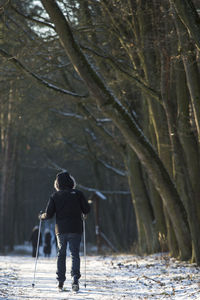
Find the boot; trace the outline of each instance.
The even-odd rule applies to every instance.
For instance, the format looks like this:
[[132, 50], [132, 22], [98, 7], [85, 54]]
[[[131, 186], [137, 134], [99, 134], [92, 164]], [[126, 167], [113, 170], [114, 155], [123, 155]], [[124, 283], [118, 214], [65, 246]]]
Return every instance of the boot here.
[[72, 286], [72, 290], [76, 292], [78, 292], [79, 288], [79, 282], [77, 276], [75, 276], [73, 277]]
[[63, 289], [63, 285], [64, 283], [63, 282], [59, 282], [58, 287], [59, 291], [62, 291]]

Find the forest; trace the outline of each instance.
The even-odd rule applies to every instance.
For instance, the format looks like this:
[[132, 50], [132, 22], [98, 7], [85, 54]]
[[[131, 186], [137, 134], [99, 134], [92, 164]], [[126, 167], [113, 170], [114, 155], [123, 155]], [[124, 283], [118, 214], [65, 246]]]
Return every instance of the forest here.
[[[199, 151], [200, 143], [200, 3], [196, 0], [56, 0], [5, 0], [0, 2], [0, 129], [1, 133], [0, 146], [0, 252], [5, 253], [17, 245], [29, 240], [32, 227], [37, 224], [39, 210], [44, 210], [50, 195], [53, 191], [53, 183], [57, 173], [65, 169], [74, 176], [80, 188], [89, 200], [100, 192], [98, 219], [102, 231], [117, 251], [125, 251], [142, 255], [160, 252], [169, 252], [172, 257], [200, 264], [200, 186], [198, 178], [200, 171]], [[95, 230], [96, 218], [94, 200], [91, 213], [87, 221], [87, 237], [89, 243], [96, 244]]]

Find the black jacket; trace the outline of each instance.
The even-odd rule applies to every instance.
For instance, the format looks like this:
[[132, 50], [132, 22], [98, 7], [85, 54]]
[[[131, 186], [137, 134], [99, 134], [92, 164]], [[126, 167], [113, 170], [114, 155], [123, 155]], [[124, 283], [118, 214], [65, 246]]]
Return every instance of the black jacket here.
[[42, 219], [47, 219], [52, 218], [56, 213], [56, 219], [55, 232], [56, 234], [63, 233], [82, 233], [83, 229], [82, 228], [82, 217], [81, 219], [82, 214], [86, 214], [90, 212], [90, 207], [83, 193], [76, 189], [72, 189], [68, 188], [68, 189], [58, 191], [51, 195], [50, 199], [47, 206], [46, 211], [45, 217]]

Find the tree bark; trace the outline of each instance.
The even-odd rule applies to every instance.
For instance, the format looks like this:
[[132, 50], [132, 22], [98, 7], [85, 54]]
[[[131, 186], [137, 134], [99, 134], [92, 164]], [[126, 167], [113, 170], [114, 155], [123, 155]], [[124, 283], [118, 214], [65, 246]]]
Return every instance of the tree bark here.
[[163, 58], [167, 55], [162, 55], [162, 73], [164, 78], [162, 81], [162, 92], [168, 118], [169, 127], [171, 139], [172, 140], [173, 152], [175, 156], [174, 160], [175, 170], [175, 176], [176, 180], [177, 188], [182, 198], [185, 208], [187, 212], [188, 220], [190, 226], [190, 230], [192, 238], [193, 251], [195, 256], [195, 261], [200, 265], [200, 244], [199, 233], [200, 227], [198, 221], [198, 217], [195, 203], [194, 194], [186, 162], [185, 157], [182, 146], [180, 142], [177, 130], [177, 126], [176, 122], [175, 111], [176, 111], [172, 105], [172, 99], [175, 98], [170, 91], [170, 78], [170, 64], [168, 58]]
[[179, 39], [180, 46], [182, 51], [182, 58], [185, 70], [187, 81], [188, 87], [189, 89], [192, 106], [198, 135], [198, 141], [200, 144], [200, 83], [199, 85], [200, 79], [200, 75], [196, 60], [195, 50], [191, 42], [188, 34], [180, 20], [175, 17], [174, 17], [178, 35]]
[[198, 178], [200, 171], [199, 151], [198, 146], [197, 140], [195, 136], [191, 127], [190, 118], [190, 108], [189, 110], [190, 102], [190, 97], [187, 85], [185, 72], [184, 67], [182, 62], [180, 60], [176, 62], [174, 67], [176, 79], [176, 90], [178, 109], [179, 113], [178, 124], [178, 130], [180, 141], [184, 150], [185, 156], [188, 172], [191, 182], [192, 187], [194, 192], [194, 200], [196, 208], [198, 215], [198, 222], [200, 222], [200, 208], [199, 203], [200, 191], [199, 178]]
[[179, 253], [179, 248], [176, 237], [170, 218], [167, 211], [166, 207], [164, 207], [164, 211], [166, 223], [167, 229], [167, 239], [170, 255], [173, 257], [178, 257]]
[[179, 17], [187, 29], [190, 35], [194, 40], [196, 44], [200, 51], [200, 19], [192, 0], [171, 0], [172, 4], [173, 3]]
[[[160, 6], [158, 10], [152, 1], [148, 2], [144, 0], [140, 0], [137, 4], [137, 30], [135, 31], [138, 47], [138, 56], [140, 59], [140, 63], [143, 70], [146, 83], [154, 89], [159, 90], [158, 84], [160, 75], [159, 70], [151, 67], [160, 64], [160, 54], [152, 45], [156, 40], [154, 24], [154, 15], [160, 13]], [[142, 98], [144, 102], [142, 106], [144, 111], [143, 112], [143, 129], [146, 136], [150, 137], [150, 140], [157, 150], [160, 158], [169, 172], [170, 168], [168, 163], [171, 162], [171, 155], [169, 147], [167, 144], [169, 144], [167, 123], [164, 108], [163, 110], [162, 102], [154, 101], [142, 92]], [[148, 185], [148, 189], [153, 206], [156, 219], [156, 223], [160, 234], [166, 235], [165, 219], [164, 217], [162, 200], [160, 196], [153, 186], [151, 180]], [[147, 13], [150, 19], [147, 23], [146, 21]]]
[[2, 141], [3, 146], [2, 153], [3, 158], [2, 161], [2, 171], [0, 191], [0, 249], [1, 252], [5, 252], [5, 247], [9, 244], [8, 240], [10, 236], [10, 232], [11, 221], [7, 224], [9, 217], [9, 213], [12, 221], [12, 212], [13, 214], [12, 206], [10, 206], [10, 198], [11, 200], [10, 193], [11, 189], [10, 188], [11, 185], [13, 156], [12, 139], [12, 116], [13, 88], [13, 84], [11, 83], [7, 104], [7, 107], [4, 107], [4, 111], [3, 122], [2, 127], [3, 125], [4, 135], [1, 137], [5, 140]]
[[[147, 193], [142, 174], [142, 170], [141, 165], [138, 159], [133, 150], [129, 148], [126, 163], [126, 167], [128, 172], [128, 176], [129, 184], [132, 196], [133, 205], [134, 205], [137, 223], [139, 236], [138, 235], [139, 247], [140, 251], [141, 249], [141, 254], [146, 254], [158, 252], [160, 250], [158, 238], [158, 233], [155, 221], [153, 214], [153, 210], [150, 203], [150, 199], [148, 199]], [[143, 244], [142, 246], [143, 238], [142, 240], [143, 230], [145, 235], [145, 248]]]

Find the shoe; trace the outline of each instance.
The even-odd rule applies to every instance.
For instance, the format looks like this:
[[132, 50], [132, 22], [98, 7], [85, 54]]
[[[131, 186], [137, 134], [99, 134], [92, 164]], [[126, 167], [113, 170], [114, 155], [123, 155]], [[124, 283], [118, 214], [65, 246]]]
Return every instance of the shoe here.
[[62, 291], [63, 289], [63, 285], [64, 283], [63, 282], [59, 282], [58, 287], [59, 291]]
[[79, 290], [79, 282], [77, 277], [75, 275], [72, 282], [72, 289], [74, 292], [78, 292]]

